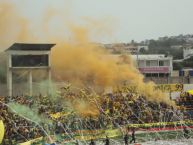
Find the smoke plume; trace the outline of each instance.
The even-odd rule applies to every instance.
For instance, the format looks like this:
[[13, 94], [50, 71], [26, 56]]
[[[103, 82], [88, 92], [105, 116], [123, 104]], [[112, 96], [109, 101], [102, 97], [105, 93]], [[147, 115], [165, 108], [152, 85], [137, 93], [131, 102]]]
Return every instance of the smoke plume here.
[[[143, 76], [139, 72], [130, 56], [116, 58], [109, 54], [105, 50], [101, 44], [91, 43], [94, 36], [93, 31], [98, 33], [96, 35], [104, 34], [106, 28], [109, 35], [113, 33], [109, 33], [109, 28], [106, 27], [102, 28], [103, 21], [99, 28], [97, 23], [95, 28], [95, 23], [87, 24], [91, 21], [87, 21], [85, 25], [76, 25], [72, 22], [63, 21], [64, 18], [62, 18], [62, 22], [60, 26], [61, 30], [57, 31], [52, 34], [50, 29], [54, 29], [50, 23], [56, 15], [60, 15], [56, 11], [48, 10], [44, 13], [47, 14], [41, 16], [44, 21], [36, 27], [35, 26], [35, 31], [31, 29], [31, 25], [34, 23], [29, 19], [23, 17], [13, 5], [5, 3], [0, 3], [0, 27], [1, 47], [11, 46], [14, 41], [30, 43], [42, 40], [47, 40], [47, 43], [56, 43], [56, 46], [52, 50], [51, 58], [53, 79], [57, 81], [63, 81], [71, 83], [73, 85], [81, 87], [90, 87], [94, 88], [99, 87], [103, 88], [107, 87], [111, 87], [124, 84], [126, 82], [129, 84], [136, 85], [138, 93], [146, 96], [148, 100], [154, 101], [158, 101], [170, 102], [168, 97], [162, 93], [158, 91], [154, 91], [154, 83], [151, 82], [147, 84], [143, 82]], [[37, 37], [36, 31], [40, 31], [43, 35]], [[66, 37], [62, 37], [61, 32], [64, 36], [69, 35]], [[99, 36], [103, 38], [103, 35]], [[36, 74], [35, 77], [39, 77]], [[60, 35], [55, 35], [58, 33]]]

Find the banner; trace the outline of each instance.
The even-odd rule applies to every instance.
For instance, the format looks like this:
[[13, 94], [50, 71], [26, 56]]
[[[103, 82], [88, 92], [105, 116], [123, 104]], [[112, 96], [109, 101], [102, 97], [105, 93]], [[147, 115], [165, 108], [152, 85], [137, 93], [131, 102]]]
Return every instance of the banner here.
[[[121, 130], [121, 128], [98, 130], [81, 130], [73, 132], [73, 136], [68, 137], [70, 136], [67, 134], [61, 134], [61, 136], [63, 139], [63, 143], [65, 144], [69, 143], [73, 143], [73, 140], [86, 141], [90, 140], [91, 139], [105, 139], [107, 135], [110, 139], [111, 138], [119, 137], [123, 135], [122, 133], [124, 133], [121, 131], [126, 130], [128, 128], [136, 128], [140, 130], [147, 129], [151, 129], [151, 128], [155, 130], [155, 128], [160, 128], [158, 129], [164, 128], [168, 126], [174, 127], [175, 128], [179, 126], [179, 127], [183, 128], [183, 126], [191, 126], [193, 125], [193, 121], [191, 120], [187, 120], [185, 121], [167, 122], [148, 123], [140, 124], [129, 124], [125, 126], [122, 126], [122, 129], [124, 130]], [[40, 142], [43, 142], [43, 137], [39, 137], [41, 138], [34, 139], [24, 143], [18, 144], [21, 145], [30, 145], [34, 143], [37, 144]]]
[[193, 90], [188, 90], [187, 93], [190, 93], [188, 94], [193, 95]]
[[[157, 84], [154, 88], [155, 90], [159, 90], [166, 93], [178, 92], [182, 92], [184, 89], [184, 85], [182, 84]], [[136, 93], [137, 91], [137, 87], [132, 85], [128, 85], [121, 87], [116, 87], [112, 89], [115, 91], [115, 92], [121, 90], [119, 91], [127, 92]]]
[[161, 85], [156, 85], [154, 89], [157, 90], [161, 90], [163, 92], [169, 92], [167, 93], [174, 92], [182, 92], [184, 88], [184, 85], [182, 84], [159, 84]]
[[168, 66], [166, 67], [140, 67], [139, 70], [141, 73], [169, 73], [169, 69], [170, 70]]
[[32, 145], [33, 143], [42, 142], [43, 138], [44, 137], [40, 137], [40, 138], [33, 139], [23, 143], [18, 144], [20, 145]]

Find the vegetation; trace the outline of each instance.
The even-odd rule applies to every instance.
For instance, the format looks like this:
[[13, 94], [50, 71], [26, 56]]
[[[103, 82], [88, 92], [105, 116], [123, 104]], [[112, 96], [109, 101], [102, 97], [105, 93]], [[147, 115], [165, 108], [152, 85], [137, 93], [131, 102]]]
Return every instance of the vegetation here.
[[[162, 54], [169, 55], [173, 56], [173, 60], [178, 60], [183, 59], [183, 45], [187, 44], [186, 40], [182, 39], [178, 39], [174, 37], [170, 38], [166, 38], [161, 40], [153, 40], [153, 39], [149, 41], [149, 46], [148, 44], [149, 49], [148, 50], [142, 49], [140, 51], [141, 54]], [[174, 70], [178, 70], [182, 69], [186, 67], [187, 68], [193, 68], [193, 57], [190, 58], [185, 60], [184, 60], [181, 62], [174, 62], [173, 65]], [[174, 46], [178, 46], [179, 47], [174, 47]]]
[[184, 68], [193, 68], [193, 57], [188, 58], [190, 59], [185, 59], [184, 61], [180, 62], [174, 62], [173, 64], [174, 70], [180, 70]]
[[149, 48], [148, 50], [142, 49], [141, 48], [140, 53], [145, 54], [159, 54], [172, 55], [174, 59], [182, 59], [183, 57], [183, 52], [182, 48], [174, 48], [171, 46], [178, 45], [182, 45], [186, 43], [185, 40], [180, 40], [173, 38], [169, 38], [165, 40], [150, 40], [149, 43]]

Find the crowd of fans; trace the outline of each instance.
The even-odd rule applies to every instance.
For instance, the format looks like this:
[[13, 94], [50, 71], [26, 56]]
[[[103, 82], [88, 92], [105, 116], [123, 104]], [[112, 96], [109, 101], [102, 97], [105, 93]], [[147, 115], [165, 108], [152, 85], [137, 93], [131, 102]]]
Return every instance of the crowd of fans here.
[[175, 121], [179, 120], [180, 112], [176, 110], [173, 106], [169, 106], [168, 104], [164, 103], [160, 103], [148, 101], [145, 97], [141, 96], [136, 96], [133, 94], [122, 95], [122, 93], [117, 93], [111, 96], [109, 100], [109, 107], [110, 111], [109, 112], [109, 116], [112, 116], [114, 124], [123, 125], [130, 123], [137, 124], [147, 123], [160, 122], [166, 122]]
[[49, 130], [49, 134], [60, 134], [71, 133], [77, 130], [83, 129], [88, 130], [102, 129], [110, 128], [108, 127], [114, 128], [122, 126], [129, 124], [139, 124], [157, 122], [167, 122], [174, 121], [183, 120], [183, 115], [180, 111], [175, 108], [164, 103], [158, 103], [149, 101], [143, 96], [139, 96], [135, 94], [131, 93], [123, 93], [118, 91], [112, 94], [105, 94], [100, 98], [103, 98], [98, 107], [99, 111], [100, 112], [98, 116], [92, 116], [82, 117], [76, 114], [76, 112], [72, 112], [67, 115], [61, 116], [57, 118], [51, 118], [50, 115], [58, 112], [62, 112], [66, 111], [65, 105], [61, 103], [60, 99], [53, 100], [48, 96], [42, 96], [42, 95], [30, 97], [24, 96], [0, 97], [0, 120], [4, 121], [5, 127], [5, 131], [4, 144], [8, 144], [10, 145], [16, 142], [22, 142], [42, 136], [45, 136], [45, 132], [38, 126], [32, 122], [23, 118], [11, 111], [7, 105], [8, 103], [12, 102], [27, 106], [30, 108], [36, 107], [38, 110], [38, 114], [43, 114], [52, 121], [52, 125], [42, 124], [43, 127], [46, 131]]
[[191, 93], [186, 92], [182, 92], [180, 95], [180, 97], [176, 99], [176, 105], [178, 105], [180, 110], [184, 112], [184, 117], [189, 119], [193, 119], [193, 95], [189, 94]]
[[32, 123], [10, 111], [6, 104], [13, 101], [13, 102], [22, 103], [20, 104], [30, 105], [31, 103], [31, 101], [26, 99], [21, 96], [22, 97], [0, 97], [0, 109], [1, 107], [0, 114], [0, 121], [1, 119], [4, 123], [5, 127], [5, 134], [3, 142], [3, 144], [8, 145], [16, 144], [16, 142], [20, 142], [24, 141], [38, 137], [42, 135], [42, 131], [33, 123]]

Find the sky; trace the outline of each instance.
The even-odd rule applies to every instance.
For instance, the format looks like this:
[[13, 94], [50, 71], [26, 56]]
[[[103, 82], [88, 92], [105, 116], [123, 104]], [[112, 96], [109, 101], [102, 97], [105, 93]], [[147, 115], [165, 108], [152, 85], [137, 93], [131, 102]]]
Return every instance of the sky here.
[[[120, 42], [129, 42], [132, 40], [141, 41], [147, 39], [156, 39], [163, 36], [170, 36], [182, 34], [193, 34], [193, 0], [0, 0], [12, 3], [18, 7], [22, 14], [33, 22], [37, 23], [38, 28], [38, 21], [41, 21], [41, 16], [48, 8], [57, 10], [60, 16], [53, 19], [52, 25], [55, 26], [56, 31], [60, 31], [56, 28], [61, 24], [60, 18], [62, 17], [69, 21], [72, 21], [77, 24], [84, 25], [84, 21], [96, 21], [101, 23], [107, 30], [108, 35], [104, 35], [104, 37], [94, 37], [93, 41], [105, 43]], [[93, 26], [93, 31], [95, 28]]]

